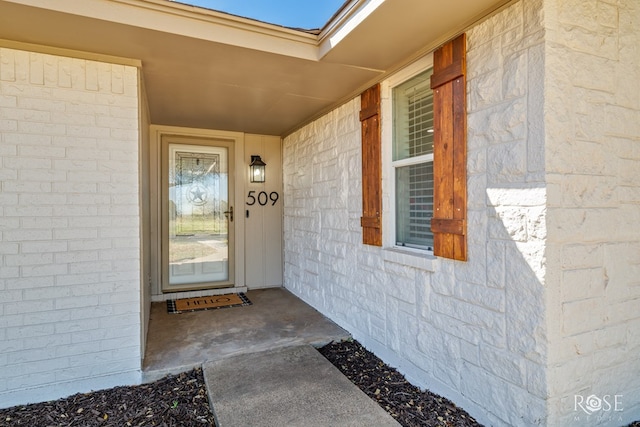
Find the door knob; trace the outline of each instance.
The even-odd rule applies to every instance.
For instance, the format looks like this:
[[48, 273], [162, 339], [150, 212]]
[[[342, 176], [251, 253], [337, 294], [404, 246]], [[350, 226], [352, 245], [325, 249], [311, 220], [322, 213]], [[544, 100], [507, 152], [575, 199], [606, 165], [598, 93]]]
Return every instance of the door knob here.
[[231, 206], [228, 211], [225, 211], [223, 212], [232, 223], [233, 221], [233, 207]]

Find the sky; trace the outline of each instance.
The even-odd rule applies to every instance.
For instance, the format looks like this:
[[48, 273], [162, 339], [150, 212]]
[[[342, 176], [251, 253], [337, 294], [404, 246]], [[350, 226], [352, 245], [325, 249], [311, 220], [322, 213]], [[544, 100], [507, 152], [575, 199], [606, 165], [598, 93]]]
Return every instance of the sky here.
[[322, 28], [333, 15], [341, 7], [345, 0], [175, 0], [179, 2], [221, 11], [270, 23], [290, 27], [308, 29]]

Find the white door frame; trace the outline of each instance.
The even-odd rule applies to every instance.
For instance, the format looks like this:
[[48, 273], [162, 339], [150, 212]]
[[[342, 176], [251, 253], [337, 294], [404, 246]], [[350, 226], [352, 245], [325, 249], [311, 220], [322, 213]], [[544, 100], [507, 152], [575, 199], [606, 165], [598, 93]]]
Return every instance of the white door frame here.
[[[150, 135], [151, 154], [149, 167], [151, 176], [150, 183], [150, 225], [151, 235], [146, 237], [151, 240], [151, 272], [152, 300], [159, 300], [164, 299], [162, 295], [162, 225], [161, 221], [162, 217], [161, 203], [162, 185], [161, 165], [162, 143], [163, 136], [176, 136], [189, 138], [226, 140], [232, 142], [234, 163], [233, 172], [235, 184], [234, 189], [234, 200], [242, 202], [245, 188], [245, 170], [243, 166], [245, 133], [166, 126], [152, 125]], [[235, 232], [234, 267], [235, 284], [233, 288], [228, 288], [213, 290], [214, 293], [239, 291], [246, 290], [245, 285], [244, 235], [245, 223], [244, 215], [234, 215], [234, 222], [230, 224]], [[244, 211], [239, 209], [239, 213]], [[171, 294], [163, 294], [167, 296]]]

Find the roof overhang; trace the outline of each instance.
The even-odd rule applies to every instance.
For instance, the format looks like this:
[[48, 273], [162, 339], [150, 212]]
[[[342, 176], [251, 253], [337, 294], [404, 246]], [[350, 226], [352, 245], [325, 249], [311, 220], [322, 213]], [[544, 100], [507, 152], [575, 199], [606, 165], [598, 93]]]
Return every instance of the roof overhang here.
[[111, 61], [114, 57], [140, 61], [153, 124], [228, 130], [264, 134], [283, 135], [364, 89], [403, 64], [426, 52], [506, 4], [509, 0], [356, 0], [348, 1], [318, 35], [210, 10], [164, 0], [0, 0], [0, 39], [40, 46], [61, 49], [75, 56]]

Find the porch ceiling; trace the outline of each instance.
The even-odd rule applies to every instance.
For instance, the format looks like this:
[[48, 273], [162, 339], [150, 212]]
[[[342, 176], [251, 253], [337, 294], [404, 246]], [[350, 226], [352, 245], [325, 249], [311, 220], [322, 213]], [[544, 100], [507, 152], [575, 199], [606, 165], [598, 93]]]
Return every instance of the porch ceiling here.
[[153, 124], [228, 130], [273, 135], [284, 135], [341, 101], [353, 96], [411, 57], [419, 49], [432, 47], [509, 1], [501, 0], [353, 0], [317, 35], [289, 29], [164, 0], [72, 0], [61, 2], [46, 0], [0, 0], [0, 39], [140, 60]]

